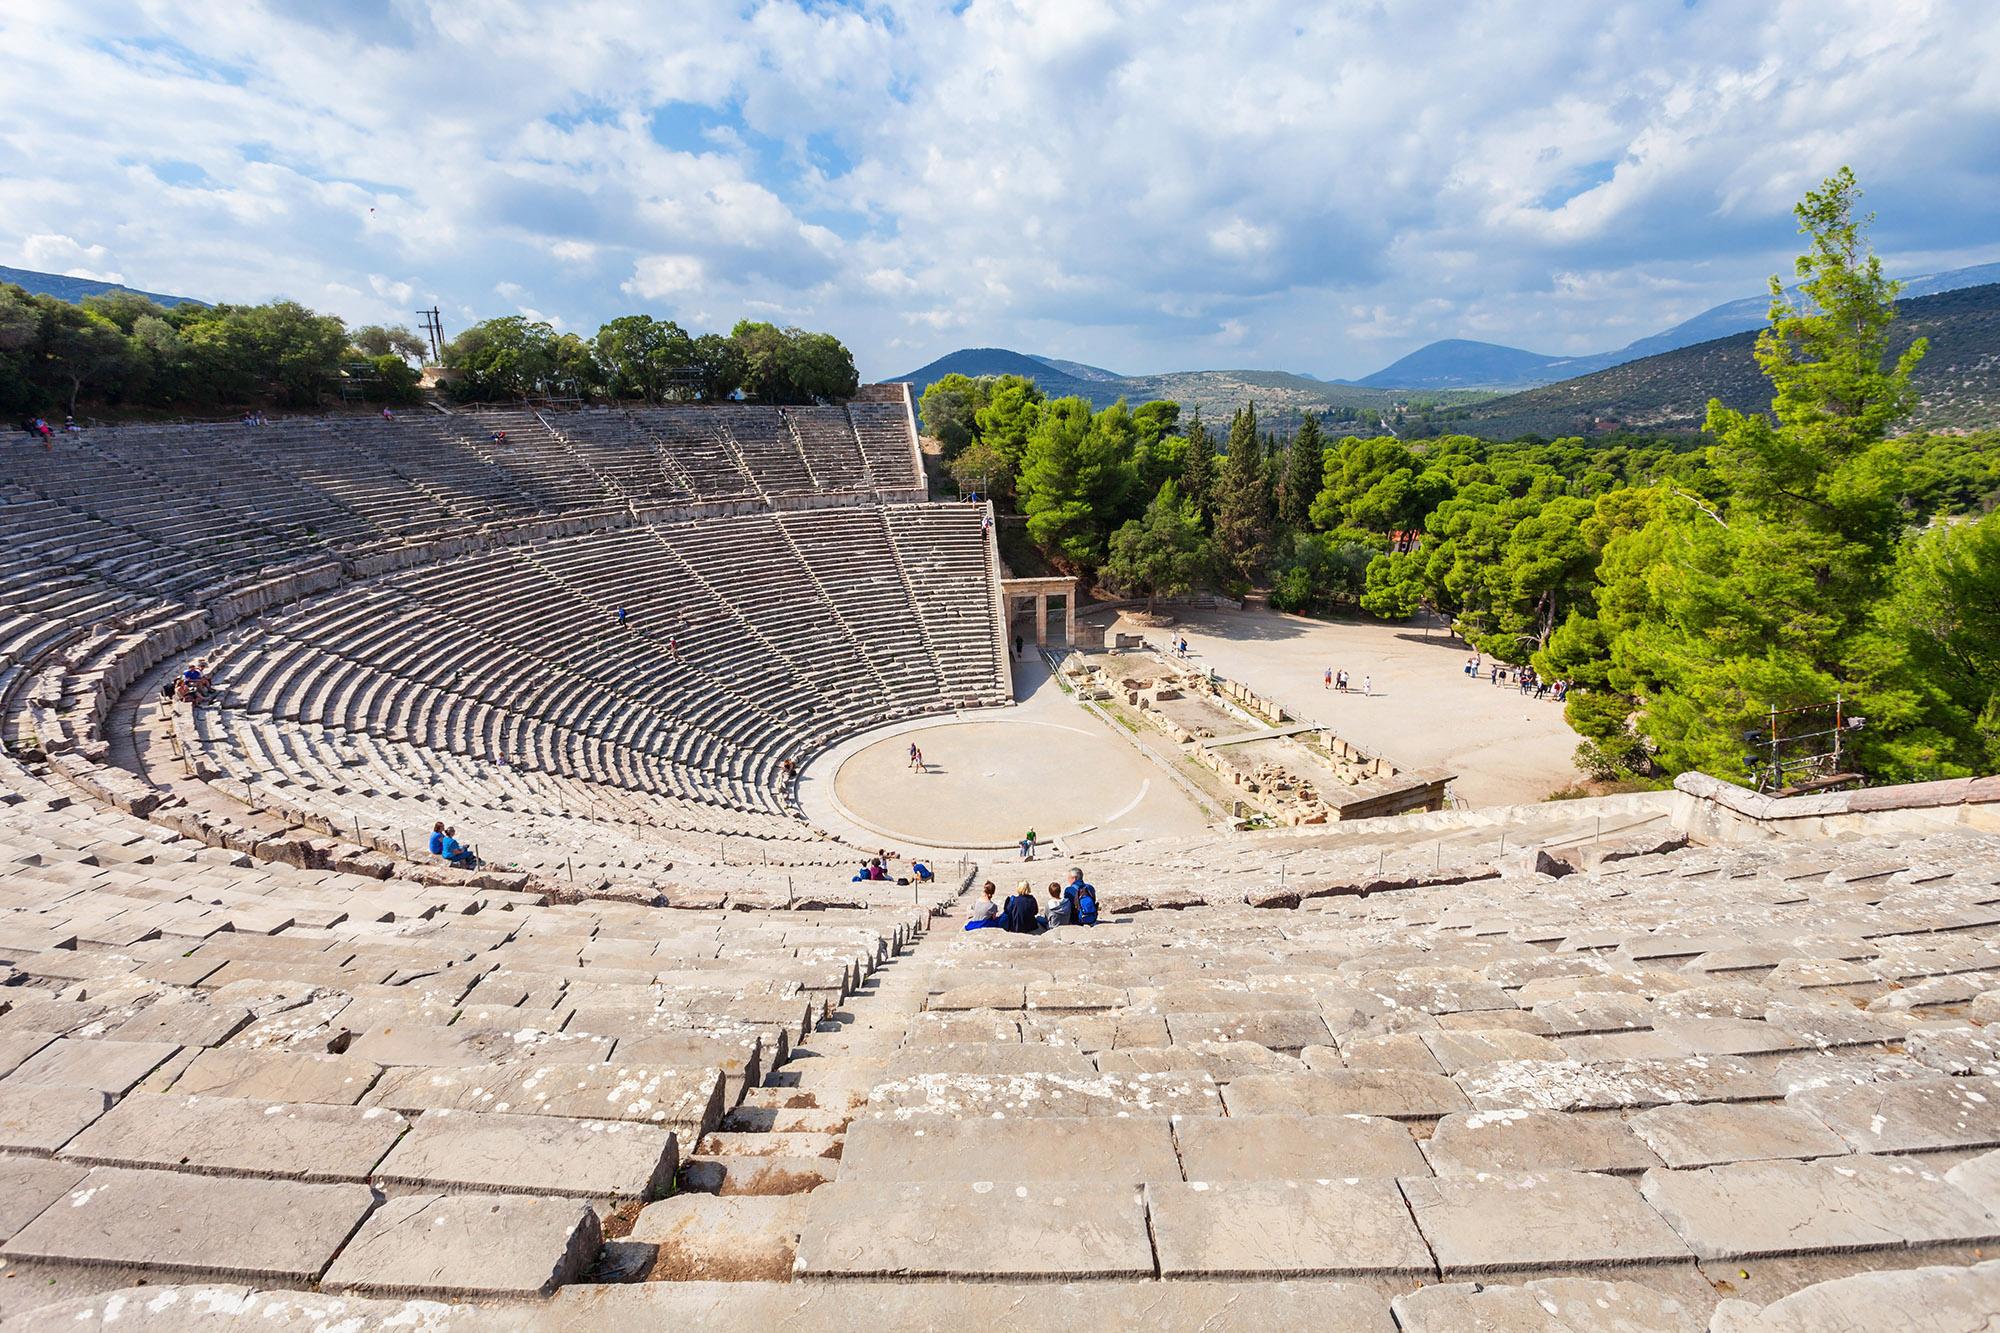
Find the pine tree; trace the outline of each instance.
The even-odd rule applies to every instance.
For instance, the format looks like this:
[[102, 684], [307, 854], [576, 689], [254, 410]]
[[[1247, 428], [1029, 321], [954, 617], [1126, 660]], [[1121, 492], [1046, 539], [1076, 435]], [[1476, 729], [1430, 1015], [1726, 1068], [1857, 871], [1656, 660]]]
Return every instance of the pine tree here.
[[1227, 453], [1222, 462], [1216, 488], [1214, 529], [1220, 557], [1240, 578], [1253, 582], [1262, 575], [1268, 556], [1271, 505], [1264, 460], [1253, 401], [1237, 413], [1232, 422]]
[[1868, 630], [1894, 569], [1903, 526], [1899, 451], [1886, 432], [1911, 403], [1910, 376], [1925, 349], [1922, 339], [1888, 363], [1888, 333], [1896, 290], [1863, 240], [1854, 175], [1845, 167], [1795, 209], [1810, 246], [1797, 263], [1805, 303], [1795, 306], [1773, 277], [1771, 324], [1757, 339], [1756, 357], [1773, 386], [1772, 415], [1738, 412], [1712, 401], [1706, 426], [1717, 439], [1711, 461], [1727, 507], [1677, 493], [1668, 494], [1657, 527], [1624, 540], [1654, 544], [1660, 555], [1631, 573], [1641, 586], [1608, 585], [1600, 601], [1639, 607], [1632, 626], [1612, 641], [1612, 660], [1643, 702], [1642, 726], [1669, 770], [1698, 768], [1720, 776], [1742, 776], [1743, 734], [1776, 710], [1829, 706], [1837, 693], [1870, 720], [1859, 746], [1879, 773], [1922, 761], [1896, 751], [1893, 736], [1916, 723], [1920, 705], [1910, 692], [1885, 685], [1900, 672], [1907, 654]]
[[1186, 441], [1179, 486], [1183, 501], [1197, 516], [1200, 522], [1207, 526], [1214, 518], [1214, 494], [1217, 481], [1217, 461], [1213, 437], [1202, 421], [1199, 405], [1192, 410], [1185, 435]]
[[1323, 483], [1325, 444], [1317, 414], [1308, 411], [1292, 444], [1278, 499], [1278, 518], [1283, 525], [1294, 531], [1305, 531], [1310, 525], [1310, 512], [1312, 503]]

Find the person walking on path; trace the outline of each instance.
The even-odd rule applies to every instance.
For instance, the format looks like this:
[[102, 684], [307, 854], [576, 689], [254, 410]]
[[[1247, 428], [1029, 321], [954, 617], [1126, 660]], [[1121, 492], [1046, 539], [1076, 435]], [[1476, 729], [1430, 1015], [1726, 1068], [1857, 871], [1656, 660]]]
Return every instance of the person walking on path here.
[[1323, 689], [1332, 689], [1334, 673], [1333, 668], [1328, 667], [1324, 673], [1323, 682]]
[[616, 619], [617, 623], [621, 628], [625, 626], [627, 622], [627, 612], [622, 606], [616, 607]]
[[921, 750], [918, 745], [913, 742], [909, 748], [909, 765], [912, 771], [922, 772], [925, 766]]
[[1362, 690], [1363, 696], [1372, 696], [1372, 676], [1368, 675], [1364, 675]]

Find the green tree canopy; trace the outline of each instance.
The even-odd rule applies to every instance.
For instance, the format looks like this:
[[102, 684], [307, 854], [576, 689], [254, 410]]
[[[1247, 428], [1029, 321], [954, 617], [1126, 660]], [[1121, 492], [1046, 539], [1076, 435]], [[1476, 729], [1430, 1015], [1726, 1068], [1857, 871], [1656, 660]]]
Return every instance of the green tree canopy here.
[[1196, 516], [1189, 511], [1171, 480], [1163, 484], [1141, 517], [1127, 521], [1111, 536], [1108, 560], [1102, 574], [1107, 586], [1125, 596], [1146, 597], [1148, 613], [1154, 610], [1158, 598], [1185, 596], [1205, 574], [1212, 559], [1212, 548]]

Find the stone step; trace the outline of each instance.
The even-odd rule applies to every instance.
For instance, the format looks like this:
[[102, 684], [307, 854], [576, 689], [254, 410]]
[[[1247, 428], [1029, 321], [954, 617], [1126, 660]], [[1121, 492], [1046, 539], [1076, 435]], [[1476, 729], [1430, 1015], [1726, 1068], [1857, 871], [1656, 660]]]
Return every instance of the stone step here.
[[58, 1156], [88, 1166], [139, 1167], [322, 1182], [364, 1180], [410, 1127], [402, 1115], [383, 1109], [302, 1103], [288, 1104], [226, 1098], [133, 1092], [67, 1144]]
[[984, 1182], [876, 1183], [840, 1180], [814, 1191], [808, 1198], [795, 1265], [799, 1278], [963, 1278], [981, 1280], [1081, 1278], [1108, 1279], [1150, 1276], [1155, 1272], [1142, 1189], [1126, 1184], [1033, 1182], [1019, 1185]]
[[683, 1193], [645, 1207], [627, 1239], [657, 1247], [650, 1282], [728, 1282], [790, 1281], [807, 1195], [735, 1196]]
[[818, 1157], [840, 1161], [843, 1139], [837, 1134], [803, 1132], [783, 1133], [753, 1133], [715, 1132], [700, 1138], [696, 1152], [703, 1157]]
[[375, 1170], [374, 1181], [390, 1191], [417, 1192], [530, 1194], [596, 1200], [645, 1200], [658, 1197], [673, 1181], [678, 1160], [675, 1134], [666, 1128], [623, 1121], [597, 1121], [503, 1113], [442, 1110], [425, 1113]]
[[327, 1185], [102, 1167], [93, 1169], [0, 1247], [0, 1258], [30, 1264], [51, 1263], [136, 1270], [163, 1275], [206, 1276], [297, 1283], [314, 1282], [377, 1204], [375, 1193], [364, 1184]]
[[726, 1196], [763, 1196], [800, 1194], [815, 1191], [837, 1177], [841, 1164], [834, 1158], [775, 1154], [751, 1156], [691, 1156], [683, 1163], [679, 1178], [681, 1189], [695, 1193]]
[[447, 1109], [628, 1121], [664, 1126], [690, 1144], [714, 1127], [721, 1118], [724, 1080], [720, 1069], [602, 1064], [542, 1064], [530, 1061], [455, 1067], [416, 1067], [389, 1069], [363, 1099], [366, 1104], [414, 1114]]
[[338, 1255], [320, 1283], [321, 1290], [365, 1295], [454, 1299], [543, 1297], [581, 1276], [595, 1261], [603, 1240], [598, 1216], [589, 1205], [577, 1200], [420, 1194], [392, 1198], [372, 1213]]

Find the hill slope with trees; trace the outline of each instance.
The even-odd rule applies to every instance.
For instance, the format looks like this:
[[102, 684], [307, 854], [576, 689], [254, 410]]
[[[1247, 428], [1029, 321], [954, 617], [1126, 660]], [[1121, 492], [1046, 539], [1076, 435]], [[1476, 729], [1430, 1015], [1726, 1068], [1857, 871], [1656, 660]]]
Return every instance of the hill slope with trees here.
[[[1501, 439], [1624, 431], [1671, 432], [1702, 430], [1709, 400], [1713, 398], [1738, 411], [1761, 411], [1769, 406], [1770, 388], [1755, 355], [1759, 333], [1742, 333], [1639, 359], [1590, 374], [1439, 414], [1437, 429]], [[1920, 337], [1930, 346], [1912, 377], [1916, 398], [1906, 425], [1926, 429], [1971, 428], [2000, 420], [2000, 283], [1900, 301], [1889, 350], [1899, 352]]]

